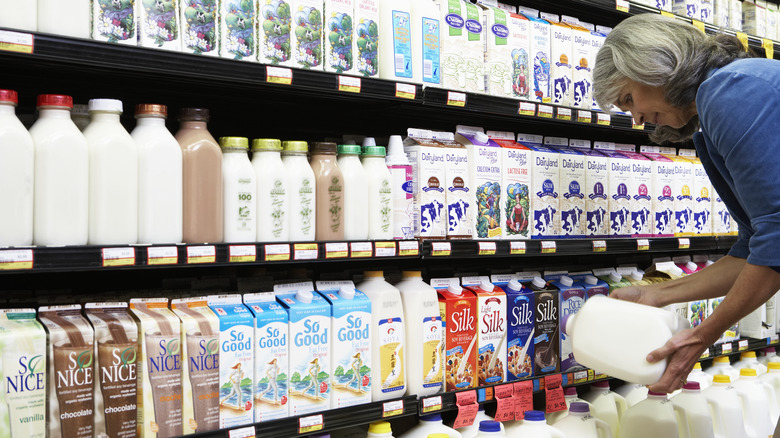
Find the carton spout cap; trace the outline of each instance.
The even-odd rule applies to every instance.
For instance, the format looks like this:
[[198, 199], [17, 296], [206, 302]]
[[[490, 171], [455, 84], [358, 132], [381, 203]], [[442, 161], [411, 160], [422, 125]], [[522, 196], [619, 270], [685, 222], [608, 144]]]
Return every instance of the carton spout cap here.
[[538, 276], [533, 278], [532, 283], [535, 287], [540, 288], [540, 289], [545, 287], [546, 286], [546, 282], [542, 277], [538, 277]]
[[355, 288], [348, 286], [344, 285], [346, 286], [341, 286], [339, 290], [339, 296], [344, 299], [349, 300], [350, 300], [354, 299], [355, 295]]
[[308, 304], [312, 302], [313, 298], [313, 293], [310, 291], [301, 290], [296, 293], [295, 298], [298, 301], [302, 303]]
[[522, 289], [522, 283], [515, 279], [513, 279], [508, 282], [507, 287], [510, 290], [514, 292], [520, 292]]
[[449, 292], [455, 295], [462, 295], [463, 293], [463, 288], [457, 285], [451, 285], [447, 287], [448, 292]]

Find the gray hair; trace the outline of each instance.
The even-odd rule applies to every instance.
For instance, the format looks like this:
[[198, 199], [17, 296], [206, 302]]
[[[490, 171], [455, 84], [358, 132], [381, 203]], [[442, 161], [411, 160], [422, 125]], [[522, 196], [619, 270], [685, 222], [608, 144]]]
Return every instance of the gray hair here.
[[[607, 109], [619, 99], [621, 90], [628, 80], [655, 87], [665, 87], [665, 99], [673, 106], [686, 107], [694, 102], [698, 88], [710, 69], [724, 66], [736, 59], [748, 56], [737, 37], [727, 35], [707, 36], [689, 23], [658, 14], [648, 13], [630, 17], [618, 24], [607, 37], [597, 56], [593, 74], [594, 98], [602, 109]], [[681, 142], [691, 138], [699, 128], [698, 116], [679, 129], [659, 125], [650, 137], [655, 143]]]

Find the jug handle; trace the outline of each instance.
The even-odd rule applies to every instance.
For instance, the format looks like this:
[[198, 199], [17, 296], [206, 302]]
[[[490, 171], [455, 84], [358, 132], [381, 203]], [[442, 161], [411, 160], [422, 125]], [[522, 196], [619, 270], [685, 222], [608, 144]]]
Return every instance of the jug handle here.
[[595, 423], [597, 428], [601, 430], [599, 437], [604, 438], [613, 438], [612, 435], [611, 427], [604, 421], [595, 417], [592, 417]]
[[618, 415], [618, 419], [621, 420], [623, 415], [628, 408], [627, 402], [625, 398], [619, 394], [614, 392], [611, 392], [614, 398], [615, 402], [617, 406]]
[[714, 432], [714, 438], [727, 438], [725, 434], [725, 427], [722, 416], [717, 415], [718, 409], [718, 401], [711, 397], [705, 396], [710, 412], [711, 416], [713, 420]]
[[549, 430], [551, 434], [552, 438], [566, 438], [566, 435], [561, 431], [553, 426], [548, 426]]
[[[744, 426], [746, 433], [746, 435], [751, 437], [754, 436], [758, 436], [756, 431], [754, 427], [746, 421], [743, 421]], [[747, 395], [743, 392], [737, 389], [737, 394], [739, 398], [741, 410], [744, 414], [745, 408]]]
[[685, 410], [680, 406], [672, 402], [672, 406], [676, 415], [677, 419], [679, 438], [686, 438], [693, 437]]
[[773, 386], [766, 382], [760, 381], [769, 400], [769, 408], [772, 421], [776, 423], [778, 421], [776, 420], [780, 415], [780, 409], [778, 406], [775, 390]]

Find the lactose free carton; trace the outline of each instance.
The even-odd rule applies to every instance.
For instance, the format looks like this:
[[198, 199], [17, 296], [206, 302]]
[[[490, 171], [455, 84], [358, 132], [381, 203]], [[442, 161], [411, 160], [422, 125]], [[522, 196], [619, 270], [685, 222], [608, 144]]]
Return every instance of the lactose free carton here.
[[530, 208], [531, 164], [533, 160], [531, 149], [516, 142], [513, 132], [488, 131], [488, 136], [495, 142], [501, 146], [501, 177], [502, 199], [501, 207], [504, 214], [502, 222], [502, 239], [529, 239], [531, 234]]

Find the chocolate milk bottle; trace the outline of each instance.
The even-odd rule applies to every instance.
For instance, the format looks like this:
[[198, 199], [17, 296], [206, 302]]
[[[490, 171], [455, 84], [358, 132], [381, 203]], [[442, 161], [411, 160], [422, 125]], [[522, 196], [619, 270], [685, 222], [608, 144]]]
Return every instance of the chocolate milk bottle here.
[[223, 238], [223, 204], [222, 181], [222, 152], [217, 142], [207, 130], [207, 123], [209, 119], [209, 110], [202, 108], [183, 108], [179, 116], [180, 128], [175, 137], [183, 150], [183, 241], [187, 243], [221, 242]]
[[49, 389], [48, 430], [48, 438], [93, 438], [93, 400], [94, 386], [93, 382], [94, 340], [94, 333], [91, 326], [81, 314], [81, 305], [40, 307], [38, 316], [48, 334], [48, 385]]
[[95, 376], [101, 391], [95, 391], [95, 437], [132, 438], [137, 436], [136, 418], [137, 386], [137, 326], [128, 313], [128, 303], [86, 303], [85, 312], [95, 331], [95, 360], [94, 368]]
[[316, 240], [320, 241], [339, 240], [344, 240], [344, 182], [343, 175], [338, 166], [336, 157], [337, 147], [336, 143], [322, 142], [314, 143], [311, 153], [311, 166], [315, 176], [316, 184], [316, 203], [318, 207], [316, 213]]

